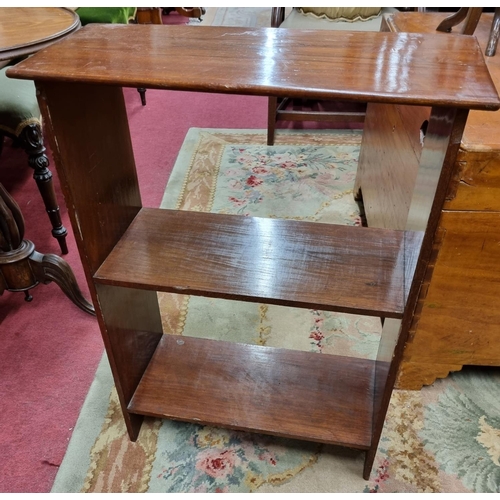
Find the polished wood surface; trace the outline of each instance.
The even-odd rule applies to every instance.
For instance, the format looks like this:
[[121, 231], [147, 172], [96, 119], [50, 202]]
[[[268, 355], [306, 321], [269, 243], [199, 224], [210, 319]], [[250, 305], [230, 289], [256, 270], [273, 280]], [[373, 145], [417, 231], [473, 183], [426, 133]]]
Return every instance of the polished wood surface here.
[[404, 309], [405, 262], [420, 251], [421, 234], [398, 231], [363, 229], [356, 227], [262, 218], [168, 210], [142, 209], [93, 278], [98, 282], [110, 285], [145, 288], [168, 292], [191, 294], [252, 301], [390, 317], [401, 317]]
[[[54, 186], [52, 173], [49, 167], [50, 163], [46, 151], [44, 143], [41, 123], [37, 121], [34, 123], [27, 123], [17, 138], [10, 136], [20, 144], [28, 155], [28, 164], [34, 170], [33, 177], [39, 190], [52, 226], [52, 235], [58, 241], [62, 254], [68, 254], [68, 249], [66, 239], [67, 233], [67, 229], [63, 226], [58, 203]], [[1, 134], [0, 136], [0, 141], [4, 140]]]
[[152, 360], [129, 406], [129, 411], [151, 416], [172, 418], [199, 424], [217, 425], [242, 430], [251, 430], [279, 436], [297, 438], [364, 449], [370, 448], [371, 441], [374, 361], [275, 348], [169, 335], [164, 335]]
[[[130, 438], [136, 439], [143, 414], [209, 423], [367, 448], [363, 476], [369, 478], [401, 356], [434, 243], [434, 234], [469, 107], [498, 108], [500, 103], [472, 37], [413, 36], [381, 33], [333, 36], [310, 32], [217, 28], [168, 29], [151, 25], [88, 28], [10, 70], [9, 75], [35, 78], [55, 160], [62, 183]], [[417, 195], [409, 206], [411, 232], [212, 214], [142, 209], [121, 87], [128, 84], [187, 90], [274, 95], [277, 91], [300, 97], [331, 95], [348, 97], [351, 101], [434, 105], [415, 181]], [[155, 290], [163, 290], [314, 307], [325, 304], [334, 310], [366, 312], [386, 316], [378, 357], [375, 362], [214, 342], [162, 336]], [[272, 54], [280, 49], [290, 56], [287, 64], [278, 64]], [[296, 61], [307, 62], [301, 71], [294, 71]], [[463, 67], [449, 62], [457, 58], [464, 59]], [[259, 396], [273, 405], [259, 406]], [[226, 404], [235, 394], [240, 403]], [[425, 197], [425, 178], [431, 180]], [[385, 326], [393, 324], [396, 330], [388, 332]], [[422, 207], [422, 211], [412, 211], [413, 204]], [[325, 414], [317, 413], [320, 404]]]
[[161, 7], [137, 7], [136, 19], [137, 23], [142, 24], [163, 24], [162, 19], [162, 11]]
[[81, 26], [79, 16], [70, 9], [49, 7], [40, 8], [34, 7], [9, 7], [0, 9], [0, 60], [7, 60], [31, 54], [66, 36]]
[[450, 32], [454, 29], [453, 28], [463, 22], [459, 32], [466, 35], [472, 35], [476, 28], [482, 13], [482, 7], [478, 7], [474, 8], [470, 7], [462, 7], [455, 13], [451, 15], [441, 22], [436, 28], [437, 31]]
[[[500, 134], [496, 131], [500, 130], [500, 113], [493, 113], [478, 111], [472, 111], [469, 117], [462, 141], [462, 148], [471, 151], [480, 148], [484, 150], [500, 150]], [[447, 13], [420, 13], [416, 12], [408, 13], [399, 12], [388, 17], [388, 26], [395, 32], [399, 32], [435, 34], [445, 37], [458, 37], [462, 36], [451, 33], [436, 32], [436, 28], [440, 21], [447, 17]], [[493, 14], [483, 13], [475, 31], [474, 36], [478, 41], [482, 54], [486, 49], [493, 18]], [[496, 89], [500, 89], [500, 57], [485, 57], [481, 54], [480, 59], [484, 60]]]
[[457, 174], [450, 188], [445, 206], [446, 210], [471, 211], [500, 212], [500, 150], [482, 151], [465, 150], [462, 145], [457, 157]]
[[[108, 354], [112, 368], [115, 374], [115, 383], [122, 407], [126, 409], [162, 336], [161, 317], [159, 311], [156, 291], [142, 290], [134, 290], [126, 288], [105, 286], [96, 284], [96, 292], [99, 298], [99, 308], [105, 328], [104, 339]], [[142, 416], [124, 411], [125, 420], [131, 440], [137, 439], [142, 421]]]
[[[384, 322], [376, 360], [373, 441], [378, 442], [382, 434], [384, 424], [382, 416], [386, 414], [391, 398], [391, 391], [395, 384], [406, 344], [413, 324], [417, 321], [414, 312], [420, 296], [423, 282], [429, 273], [429, 264], [433, 256], [435, 234], [438, 226], [440, 215], [450, 181], [454, 172], [455, 160], [469, 111], [450, 108], [432, 108], [429, 118], [422, 149], [419, 156], [419, 165], [410, 201], [405, 228], [411, 231], [425, 231], [418, 260], [406, 263], [414, 278], [409, 285], [407, 303], [402, 320], [386, 319]], [[364, 472], [366, 477], [369, 473], [370, 463], [374, 462], [376, 451], [373, 447], [367, 453]], [[369, 182], [376, 182], [379, 187], [389, 180], [382, 170], [378, 176], [372, 176]], [[363, 135], [362, 148], [366, 147], [376, 134]], [[392, 139], [389, 132], [384, 142], [390, 142], [385, 147], [390, 146]], [[378, 110], [368, 108], [367, 115]], [[357, 181], [363, 190], [363, 179]], [[412, 116], [403, 110], [402, 116]], [[376, 122], [368, 117], [367, 123]], [[394, 190], [399, 187], [394, 184]]]
[[[399, 102], [403, 104], [442, 105], [478, 109], [499, 109], [500, 101], [482, 61], [482, 54], [474, 38], [465, 36], [444, 37], [440, 34], [426, 36], [375, 32], [346, 32], [265, 28], [259, 29], [216, 27], [162, 26], [151, 25], [87, 25], [73, 36], [37, 55], [36, 61], [26, 60], [8, 71], [9, 76], [27, 79], [110, 84], [123, 86], [213, 92], [254, 94], [282, 97], [322, 98], [363, 102]], [[441, 55], [454, 53], [462, 64]]]
[[423, 129], [430, 115], [430, 108], [378, 104], [370, 103], [363, 132], [364, 144], [360, 151], [355, 186], [356, 198], [362, 199], [366, 218], [369, 227], [400, 229], [405, 228], [412, 195], [419, 166], [424, 134]]
[[[500, 133], [500, 114], [471, 110], [454, 165], [454, 173], [449, 183], [443, 208], [434, 238], [434, 245], [427, 274], [423, 283], [402, 361], [397, 386], [402, 389], [418, 389], [469, 364], [482, 365], [500, 365], [500, 342], [498, 336], [500, 310], [498, 306], [500, 266], [495, 238], [495, 228], [498, 228], [500, 209]], [[388, 19], [390, 29], [433, 32], [446, 14], [398, 13]], [[483, 14], [475, 31], [482, 50], [486, 48], [492, 21], [492, 14]], [[496, 56], [484, 58], [496, 86], [500, 89], [500, 59]], [[394, 211], [401, 209], [402, 205], [395, 205]], [[442, 32], [442, 36], [457, 36]]]
[[[332, 103], [328, 101], [308, 101], [285, 98], [279, 100], [275, 97], [269, 97], [268, 108], [268, 121], [267, 144], [273, 146], [274, 142], [276, 125], [277, 121], [323, 121], [333, 123], [355, 123], [360, 124], [364, 121], [366, 104], [362, 103], [351, 104], [346, 107], [344, 103]], [[273, 7], [271, 15], [271, 26], [278, 29], [285, 19], [285, 7]]]

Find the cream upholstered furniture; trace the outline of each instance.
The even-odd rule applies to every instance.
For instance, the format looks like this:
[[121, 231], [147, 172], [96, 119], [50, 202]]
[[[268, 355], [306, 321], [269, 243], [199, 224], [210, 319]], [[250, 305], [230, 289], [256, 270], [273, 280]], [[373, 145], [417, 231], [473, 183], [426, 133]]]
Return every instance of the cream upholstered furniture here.
[[[394, 8], [364, 7], [300, 7], [289, 10], [282, 7], [273, 8], [271, 24], [275, 27], [290, 29], [310, 29], [356, 31], [380, 31], [383, 16], [398, 10]], [[271, 146], [274, 142], [274, 138], [277, 120], [282, 120], [298, 122], [305, 121], [314, 121], [350, 123], [360, 124], [364, 122], [365, 110], [365, 103], [347, 103], [336, 101], [310, 101], [285, 98], [270, 97], [268, 108], [268, 132], [267, 143]]]

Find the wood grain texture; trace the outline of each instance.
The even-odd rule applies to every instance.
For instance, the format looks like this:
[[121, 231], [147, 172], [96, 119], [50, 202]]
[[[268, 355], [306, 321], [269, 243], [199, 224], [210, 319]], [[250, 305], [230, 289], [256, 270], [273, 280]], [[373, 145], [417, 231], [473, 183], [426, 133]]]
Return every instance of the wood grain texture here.
[[355, 184], [355, 192], [361, 190], [368, 226], [397, 229], [405, 229], [412, 195], [418, 170], [421, 151], [420, 135], [421, 125], [429, 118], [430, 108], [375, 104], [369, 104], [366, 116]]
[[463, 365], [451, 364], [441, 364], [434, 361], [430, 363], [423, 363], [419, 361], [415, 363], [409, 362], [402, 363], [401, 366], [396, 383], [395, 388], [405, 390], [421, 390], [423, 386], [431, 385], [438, 379], [447, 377], [451, 372], [460, 371], [463, 367]]
[[77, 14], [70, 9], [47, 7], [42, 8], [26, 7], [21, 8], [15, 7], [0, 8], [0, 60], [7, 60], [33, 53], [66, 36], [80, 27], [81, 23]]
[[[467, 150], [500, 150], [500, 136], [497, 132], [500, 128], [500, 113], [491, 113], [480, 111], [472, 111], [469, 117], [462, 141], [462, 147]], [[455, 34], [436, 32], [436, 28], [441, 20], [445, 19], [449, 15], [445, 13], [420, 13], [414, 12], [408, 13], [400, 12], [388, 17], [389, 28], [394, 32], [421, 33], [437, 33], [444, 37], [463, 36]], [[481, 48], [482, 53], [480, 57], [484, 60], [496, 88], [500, 89], [500, 57], [484, 57], [483, 55], [486, 49], [493, 20], [493, 14], [483, 12], [474, 34]]]
[[377, 451], [377, 447], [383, 430], [385, 418], [405, 348], [415, 317], [415, 312], [421, 293], [422, 284], [428, 273], [430, 261], [433, 255], [435, 236], [438, 229], [439, 220], [448, 187], [452, 177], [455, 160], [469, 111], [443, 108], [432, 108], [412, 197], [406, 227], [415, 230], [425, 231], [418, 260], [407, 265], [415, 268], [402, 320], [389, 318], [385, 320], [377, 354], [375, 374], [375, 389], [372, 443], [365, 459], [364, 478], [369, 477]]
[[500, 211], [500, 151], [468, 151], [461, 148], [458, 154], [455, 180], [449, 191], [444, 208], [448, 210], [478, 211], [495, 212]]
[[[494, 226], [498, 228], [498, 218], [500, 210], [498, 191], [498, 169], [500, 145], [500, 114], [471, 111], [456, 160], [453, 179], [448, 188], [447, 199], [435, 240], [435, 247], [423, 286], [399, 373], [397, 387], [401, 389], [419, 389], [452, 371], [459, 370], [463, 364], [500, 365], [499, 319], [495, 314], [498, 309], [498, 277], [500, 273], [500, 261], [496, 254]], [[447, 14], [398, 13], [389, 20], [393, 29], [429, 32], [434, 31], [438, 19]], [[475, 32], [482, 49], [486, 47], [492, 20], [492, 14], [483, 14]], [[500, 58], [486, 56], [485, 61], [496, 87], [500, 86]], [[456, 36], [450, 33], [442, 36]]]
[[[118, 87], [76, 84], [45, 83], [38, 85], [40, 95], [39, 102], [46, 118], [46, 127], [67, 206], [75, 208], [70, 213], [77, 243], [83, 252], [89, 271], [93, 275], [135, 216], [142, 205], [122, 90]], [[71, 134], [66, 134], [66, 130], [71, 130]]]
[[349, 446], [362, 449], [368, 448], [371, 441], [374, 361], [275, 348], [169, 335], [164, 334], [129, 407], [129, 411], [151, 416], [168, 418], [202, 424], [222, 426], [240, 430], [248, 430], [280, 436]]
[[290, 97], [317, 98], [366, 102], [398, 102], [403, 104], [438, 105], [478, 109], [499, 109], [500, 102], [490, 77], [484, 66], [480, 49], [473, 37], [454, 36], [383, 33], [377, 32], [346, 32], [265, 28], [259, 29], [216, 27], [205, 27], [195, 30], [188, 26], [124, 25], [87, 25], [73, 36], [10, 69], [7, 74], [12, 77], [40, 80], [72, 81], [138, 87]]
[[413, 331], [403, 357], [404, 362], [413, 363], [453, 365], [477, 364], [482, 365], [498, 365], [500, 358], [499, 326], [500, 322], [500, 301], [500, 237], [498, 229], [500, 225], [500, 213], [464, 212], [452, 212], [444, 211], [440, 223], [443, 233], [443, 237], [435, 265], [418, 320], [417, 329]]
[[270, 303], [391, 317], [401, 317], [404, 305], [405, 262], [420, 250], [419, 234], [405, 232], [241, 216], [155, 209], [142, 209], [126, 233], [94, 276], [97, 281], [104, 284], [153, 289], [161, 291]]
[[[346, 33], [260, 29], [93, 25], [9, 70], [9, 76], [37, 79], [58, 165], [87, 276], [98, 304], [98, 316], [131, 439], [137, 436], [141, 415], [160, 416], [356, 447], [367, 450], [364, 475], [369, 477], [405, 343], [433, 247], [433, 241], [469, 108], [498, 109], [500, 102], [473, 37], [379, 33]], [[422, 153], [413, 132], [406, 138], [407, 148], [426, 175], [417, 174], [407, 225], [412, 231], [353, 227], [283, 220], [141, 208], [121, 86], [330, 99], [433, 107]], [[398, 329], [383, 336], [377, 362], [189, 338], [161, 336], [155, 300], [156, 290], [382, 316]], [[415, 122], [416, 113], [408, 109], [403, 120]], [[382, 138], [381, 149], [395, 146]], [[141, 378], [128, 407], [127, 400]]]
[[95, 284], [100, 309], [104, 326], [102, 332], [108, 355], [114, 374], [114, 380], [118, 395], [124, 414], [126, 425], [132, 440], [137, 438], [142, 421], [140, 416], [128, 413], [126, 409], [162, 336], [162, 328], [157, 296], [155, 292], [144, 290], [135, 290], [117, 287], [109, 287]]

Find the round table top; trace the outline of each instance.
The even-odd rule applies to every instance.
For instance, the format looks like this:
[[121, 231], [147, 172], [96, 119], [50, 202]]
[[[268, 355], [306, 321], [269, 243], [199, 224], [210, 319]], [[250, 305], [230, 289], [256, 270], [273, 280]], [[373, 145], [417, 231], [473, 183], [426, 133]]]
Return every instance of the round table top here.
[[10, 8], [0, 8], [0, 60], [7, 60], [31, 54], [38, 51], [79, 28], [81, 24], [78, 15], [70, 9], [54, 7], [38, 8], [27, 7], [21, 8]]

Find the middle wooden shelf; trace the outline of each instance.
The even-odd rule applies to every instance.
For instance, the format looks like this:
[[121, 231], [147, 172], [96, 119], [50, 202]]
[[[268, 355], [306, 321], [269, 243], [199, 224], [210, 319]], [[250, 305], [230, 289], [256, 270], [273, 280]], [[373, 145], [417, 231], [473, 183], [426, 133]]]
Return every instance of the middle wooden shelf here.
[[108, 285], [267, 303], [384, 317], [401, 318], [409, 286], [420, 248], [423, 233], [336, 225], [310, 222], [148, 208], [142, 208], [119, 241], [94, 276], [95, 283]]

